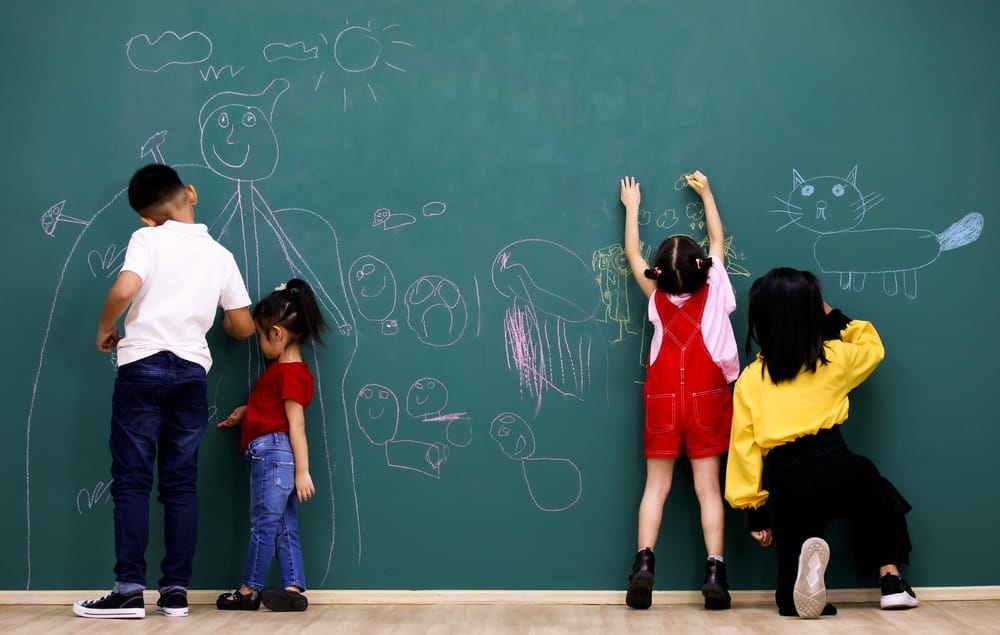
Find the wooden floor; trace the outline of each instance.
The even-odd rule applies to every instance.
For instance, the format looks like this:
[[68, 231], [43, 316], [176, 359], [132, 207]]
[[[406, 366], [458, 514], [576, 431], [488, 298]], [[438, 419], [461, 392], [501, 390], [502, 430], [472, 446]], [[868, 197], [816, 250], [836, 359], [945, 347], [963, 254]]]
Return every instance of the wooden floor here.
[[310, 633], [445, 634], [534, 635], [570, 633], [574, 635], [636, 633], [641, 635], [680, 634], [688, 633], [702, 635], [762, 633], [773, 634], [843, 633], [853, 635], [886, 634], [1000, 634], [1000, 601], [996, 600], [923, 602], [919, 608], [906, 611], [880, 611], [875, 604], [840, 604], [838, 616], [809, 620], [779, 616], [771, 605], [742, 606], [723, 612], [708, 612], [696, 604], [655, 605], [647, 611], [635, 611], [619, 605], [480, 604], [462, 605], [315, 604], [303, 613], [239, 612], [218, 611], [210, 604], [193, 604], [189, 617], [169, 618], [155, 614], [155, 606], [148, 604], [145, 620], [109, 620], [74, 617], [70, 605], [0, 605], [0, 633], [38, 633], [48, 635], [67, 633], [182, 633], [189, 635], [224, 633], [264, 633], [304, 635]]

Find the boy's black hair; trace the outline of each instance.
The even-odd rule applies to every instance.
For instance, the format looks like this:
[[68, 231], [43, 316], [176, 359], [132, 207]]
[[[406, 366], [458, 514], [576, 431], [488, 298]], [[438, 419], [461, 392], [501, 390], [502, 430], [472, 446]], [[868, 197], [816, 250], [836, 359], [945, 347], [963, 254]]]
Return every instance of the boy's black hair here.
[[825, 310], [819, 281], [812, 273], [789, 268], [776, 268], [754, 281], [749, 292], [748, 309], [748, 331], [745, 344], [746, 354], [750, 356], [752, 340], [758, 343], [763, 361], [762, 375], [765, 370], [775, 384], [794, 379], [804, 368], [813, 373], [819, 363], [826, 364], [824, 338]]
[[184, 189], [184, 185], [177, 173], [174, 169], [166, 165], [153, 163], [145, 166], [136, 171], [130, 179], [128, 187], [128, 197], [130, 206], [137, 212], [141, 214], [149, 208], [164, 202], [176, 196], [179, 191]]
[[706, 283], [712, 259], [704, 254], [700, 246], [691, 238], [685, 235], [676, 235], [668, 238], [662, 242], [654, 258], [654, 266], [644, 271], [644, 277], [655, 280], [658, 289], [670, 294], [695, 293]]
[[253, 310], [252, 317], [257, 326], [266, 333], [272, 326], [280, 325], [290, 332], [301, 344], [312, 336], [319, 344], [323, 344], [320, 333], [328, 327], [311, 286], [303, 280], [294, 277], [258, 303]]

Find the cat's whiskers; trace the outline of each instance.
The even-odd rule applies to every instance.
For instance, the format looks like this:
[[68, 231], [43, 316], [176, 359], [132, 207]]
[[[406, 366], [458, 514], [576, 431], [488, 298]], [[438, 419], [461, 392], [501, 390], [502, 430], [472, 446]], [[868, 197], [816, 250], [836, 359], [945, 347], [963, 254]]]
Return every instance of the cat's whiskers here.
[[[802, 209], [801, 207], [791, 203], [790, 201], [781, 198], [775, 195], [774, 198], [780, 202], [784, 204], [789, 208]], [[783, 210], [781, 211], [785, 211], [787, 210]]]
[[793, 217], [790, 221], [780, 227], [774, 231], [778, 232], [794, 224], [798, 224], [799, 219], [804, 215], [800, 214], [796, 217]]

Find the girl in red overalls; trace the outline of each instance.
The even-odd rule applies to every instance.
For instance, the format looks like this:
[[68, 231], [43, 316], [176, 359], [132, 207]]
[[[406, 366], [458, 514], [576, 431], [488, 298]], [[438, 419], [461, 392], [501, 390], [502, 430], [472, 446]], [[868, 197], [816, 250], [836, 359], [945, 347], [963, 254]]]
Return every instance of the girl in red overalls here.
[[707, 177], [699, 171], [687, 177], [688, 183], [702, 198], [710, 247], [707, 257], [690, 236], [671, 236], [660, 245], [651, 268], [641, 254], [638, 226], [640, 196], [639, 185], [632, 176], [621, 180], [621, 199], [626, 209], [624, 246], [636, 282], [649, 299], [648, 316], [654, 328], [644, 390], [645, 410], [644, 451], [647, 463], [646, 483], [638, 515], [638, 546], [626, 597], [627, 606], [643, 610], [651, 605], [654, 576], [654, 548], [660, 528], [664, 504], [671, 487], [675, 459], [684, 454], [690, 459], [707, 555], [702, 591], [706, 609], [729, 609], [731, 603], [723, 555], [724, 509], [720, 484], [720, 455], [728, 450], [732, 411], [731, 384], [739, 374], [738, 350], [729, 317], [735, 308], [735, 296], [724, 266], [724, 231]]

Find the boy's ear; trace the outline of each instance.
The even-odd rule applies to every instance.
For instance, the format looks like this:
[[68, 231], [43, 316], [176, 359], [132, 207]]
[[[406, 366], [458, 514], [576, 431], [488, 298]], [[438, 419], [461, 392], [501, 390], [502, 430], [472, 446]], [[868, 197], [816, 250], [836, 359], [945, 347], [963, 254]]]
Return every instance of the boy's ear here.
[[184, 187], [186, 188], [189, 204], [193, 206], [197, 205], [198, 197], [196, 190], [192, 184], [189, 184]]
[[156, 227], [159, 223], [155, 220], [145, 215], [140, 215], [140, 221], [145, 225], [149, 227]]

